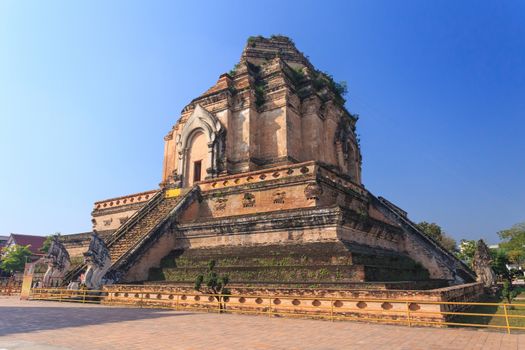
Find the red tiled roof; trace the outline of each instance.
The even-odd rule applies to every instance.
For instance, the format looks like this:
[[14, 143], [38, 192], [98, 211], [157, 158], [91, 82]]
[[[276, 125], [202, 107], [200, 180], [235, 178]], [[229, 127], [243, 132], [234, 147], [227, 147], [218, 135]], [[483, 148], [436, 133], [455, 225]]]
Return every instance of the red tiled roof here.
[[43, 254], [39, 249], [42, 247], [46, 237], [40, 236], [29, 235], [15, 234], [11, 234], [11, 237], [14, 242], [14, 244], [21, 245], [23, 246], [30, 245], [29, 250], [34, 254]]

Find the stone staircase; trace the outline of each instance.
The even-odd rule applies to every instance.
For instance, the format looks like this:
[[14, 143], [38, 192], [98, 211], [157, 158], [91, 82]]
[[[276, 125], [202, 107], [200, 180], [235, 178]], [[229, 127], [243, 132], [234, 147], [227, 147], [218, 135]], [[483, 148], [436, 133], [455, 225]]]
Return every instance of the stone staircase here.
[[[118, 269], [123, 260], [129, 259], [129, 255], [135, 251], [142, 242], [162, 225], [168, 218], [172, 212], [183, 201], [188, 197], [189, 192], [198, 190], [198, 188], [190, 189], [181, 189], [179, 195], [175, 196], [166, 196], [166, 191], [160, 191], [151, 198], [144, 207], [138, 211], [125, 223], [120, 227], [110, 236], [104, 239], [111, 258], [111, 266], [110, 271]], [[65, 285], [79, 276], [87, 267], [84, 263], [77, 266], [66, 274], [63, 283]]]
[[[170, 198], [162, 198], [158, 202], [155, 207], [150, 210], [147, 214], [142, 217], [133, 225], [127, 230], [120, 232], [119, 236], [113, 235], [111, 240], [106, 243], [110, 252], [111, 260], [114, 264], [129, 251], [136, 246], [139, 241], [148, 233], [159, 224], [162, 219], [166, 217], [169, 213], [179, 202], [184, 197], [184, 193], [179, 196]], [[118, 230], [115, 234], [119, 234]]]
[[415, 240], [416, 239], [429, 246], [433, 246], [432, 253], [434, 256], [441, 253], [441, 261], [450, 267], [450, 271], [455, 271], [456, 276], [454, 277], [455, 283], [468, 283], [476, 281], [476, 275], [466, 264], [445, 248], [438, 242], [425, 234], [419, 229], [417, 225], [408, 218], [407, 213], [388, 200], [382, 197], [377, 197], [377, 201], [390, 213], [389, 217], [394, 220], [403, 228], [405, 232], [411, 234], [410, 240]]

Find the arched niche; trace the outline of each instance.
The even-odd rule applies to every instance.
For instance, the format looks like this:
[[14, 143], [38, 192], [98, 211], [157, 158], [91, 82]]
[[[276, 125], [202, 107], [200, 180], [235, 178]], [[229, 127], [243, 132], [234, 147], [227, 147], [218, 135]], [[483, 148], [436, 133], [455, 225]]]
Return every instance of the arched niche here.
[[194, 177], [198, 165], [194, 162], [200, 161], [201, 174], [200, 179], [201, 181], [207, 178], [215, 177], [223, 171], [223, 165], [225, 162], [225, 130], [219, 120], [201, 106], [197, 104], [193, 112], [188, 119], [185, 124], [177, 139], [178, 161], [178, 172], [181, 176], [181, 184], [184, 188], [192, 185], [198, 177]]
[[184, 175], [185, 182], [184, 187], [191, 186], [195, 183], [203, 180], [206, 176], [206, 169], [211, 168], [210, 160], [208, 156], [208, 139], [203, 130], [199, 128], [192, 130], [192, 133], [188, 136], [187, 164]]
[[335, 148], [337, 161], [340, 171], [344, 174], [350, 177], [351, 180], [359, 184], [361, 181], [361, 159], [357, 140], [352, 126], [347, 119], [342, 118], [340, 121], [336, 130], [334, 144], [335, 142]]

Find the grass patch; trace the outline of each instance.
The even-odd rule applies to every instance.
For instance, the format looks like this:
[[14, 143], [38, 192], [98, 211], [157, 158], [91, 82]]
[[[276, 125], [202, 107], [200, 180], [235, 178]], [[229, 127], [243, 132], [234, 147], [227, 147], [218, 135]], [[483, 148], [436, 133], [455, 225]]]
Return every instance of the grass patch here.
[[[483, 325], [502, 326], [506, 326], [506, 320], [504, 316], [505, 314], [503, 306], [482, 305], [484, 306], [474, 306], [463, 312], [488, 314], [492, 316], [455, 316], [451, 322], [466, 323]], [[510, 316], [525, 316], [525, 306], [515, 305], [511, 307], [507, 307], [507, 314]], [[525, 317], [517, 318], [509, 317], [509, 325], [512, 327], [525, 327]], [[493, 297], [487, 296], [481, 302], [494, 303], [504, 303], [503, 299], [499, 296]], [[512, 303], [525, 305], [525, 300], [516, 300]], [[525, 332], [525, 330], [511, 330], [514, 332]], [[525, 292], [521, 292], [521, 297], [525, 299]]]

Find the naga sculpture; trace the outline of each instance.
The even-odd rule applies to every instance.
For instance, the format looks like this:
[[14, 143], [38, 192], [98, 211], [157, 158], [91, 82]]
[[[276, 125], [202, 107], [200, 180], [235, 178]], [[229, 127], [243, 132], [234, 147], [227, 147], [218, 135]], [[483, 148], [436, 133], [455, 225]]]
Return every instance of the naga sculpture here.
[[111, 266], [111, 260], [107, 246], [101, 238], [94, 232], [90, 243], [88, 251], [84, 253], [84, 262], [87, 266], [87, 268], [81, 279], [81, 283], [85, 285], [89, 289], [100, 289], [104, 283], [103, 278], [104, 276]]
[[59, 240], [58, 235], [53, 237], [50, 246], [46, 255], [43, 260], [45, 264], [47, 262], [48, 267], [43, 277], [43, 287], [53, 287], [57, 285], [63, 278], [65, 274], [69, 269], [71, 264], [69, 254], [63, 244]]
[[489, 249], [482, 239], [477, 242], [476, 250], [473, 259], [472, 263], [472, 267], [477, 276], [477, 281], [483, 283], [485, 288], [490, 288], [495, 285], [496, 277], [491, 265], [492, 260]]

